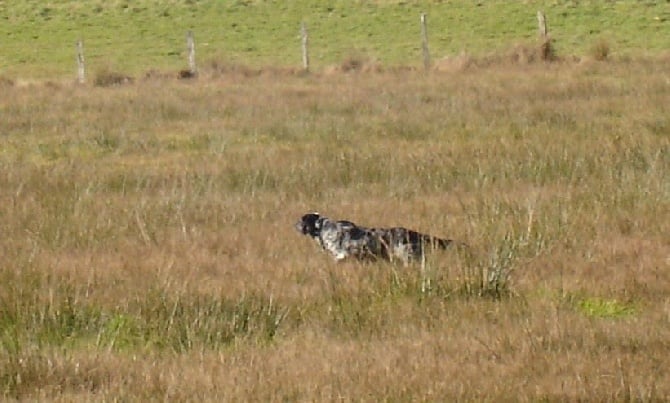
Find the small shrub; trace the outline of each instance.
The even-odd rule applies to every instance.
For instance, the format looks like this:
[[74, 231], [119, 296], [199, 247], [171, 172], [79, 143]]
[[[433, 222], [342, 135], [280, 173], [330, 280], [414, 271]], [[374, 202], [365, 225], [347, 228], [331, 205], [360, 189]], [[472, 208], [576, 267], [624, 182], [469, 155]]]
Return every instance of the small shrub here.
[[192, 79], [197, 77], [197, 72], [187, 69], [183, 69], [178, 72], [178, 78], [181, 79]]
[[263, 73], [263, 69], [253, 68], [246, 65], [221, 61], [218, 59], [213, 59], [204, 63], [204, 70], [207, 74], [209, 76], [213, 78], [219, 78], [223, 76], [241, 76], [246, 78], [259, 76]]
[[345, 72], [354, 71], [358, 71], [362, 69], [365, 63], [365, 61], [357, 57], [351, 56], [344, 59], [340, 66], [342, 71]]
[[604, 39], [600, 39], [595, 43], [592, 46], [590, 50], [590, 54], [595, 60], [599, 61], [603, 61], [607, 60], [610, 54], [610, 47], [608, 42]]
[[555, 61], [556, 57], [555, 49], [553, 45], [553, 41], [550, 37], [546, 37], [540, 45], [539, 50], [539, 55], [541, 60], [546, 61]]
[[15, 84], [14, 80], [8, 78], [3, 76], [0, 76], [0, 88], [4, 88], [13, 87]]
[[380, 65], [373, 60], [363, 52], [359, 51], [353, 51], [348, 55], [346, 56], [339, 66], [339, 70], [344, 73], [351, 72], [379, 72], [382, 70]]
[[107, 69], [102, 69], [97, 72], [94, 79], [94, 86], [104, 87], [117, 86], [126, 84], [130, 84], [134, 82], [133, 78], [122, 73], [121, 73]]
[[144, 73], [143, 78], [145, 81], [152, 80], [164, 80], [169, 79], [174, 77], [173, 74], [164, 72], [156, 69], [150, 69]]

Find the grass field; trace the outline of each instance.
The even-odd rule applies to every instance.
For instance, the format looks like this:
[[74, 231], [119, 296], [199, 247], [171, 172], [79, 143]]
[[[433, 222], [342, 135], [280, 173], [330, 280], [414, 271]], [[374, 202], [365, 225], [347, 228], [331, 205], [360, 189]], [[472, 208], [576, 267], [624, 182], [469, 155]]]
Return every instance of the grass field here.
[[[72, 401], [113, 400], [229, 401], [414, 400], [634, 400], [670, 400], [670, 215], [670, 61], [656, 37], [638, 35], [617, 57], [619, 39], [607, 37], [616, 57], [599, 62], [588, 57], [554, 62], [526, 62], [508, 58], [508, 39], [490, 30], [484, 39], [471, 33], [474, 51], [429, 74], [412, 69], [388, 68], [346, 73], [321, 69], [310, 75], [292, 73], [289, 58], [264, 59], [263, 52], [231, 53], [236, 61], [259, 71], [204, 65], [197, 80], [179, 80], [159, 75], [118, 86], [75, 85], [61, 77], [68, 69], [69, 51], [37, 54], [20, 75], [14, 61], [27, 50], [21, 46], [2, 54], [0, 113], [0, 389], [3, 399]], [[466, 242], [470, 250], [430, 254], [424, 267], [334, 261], [291, 227], [302, 213], [314, 210], [368, 225], [401, 225]], [[47, 24], [63, 27], [92, 13], [120, 19], [121, 11], [146, 18], [147, 35], [189, 22], [158, 23], [155, 4], [130, 12], [120, 1], [78, 7], [64, 2], [49, 4]], [[632, 16], [620, 31], [635, 31], [636, 13], [663, 14], [661, 2], [552, 2], [552, 9], [626, 9]], [[214, 9], [265, 14], [280, 6], [262, 2], [215, 3], [174, 1], [171, 6], [179, 10]], [[341, 13], [354, 16], [356, 8], [395, 13], [402, 7], [392, 2], [356, 2]], [[27, 6], [0, 4], [0, 10], [15, 27], [26, 27]], [[137, 77], [152, 66], [107, 55], [114, 66]], [[383, 66], [419, 64], [387, 50], [378, 52]], [[479, 7], [516, 15], [517, 6], [492, 1]], [[153, 61], [157, 70], [169, 72], [182, 66], [158, 56]], [[405, 7], [432, 10], [457, 2], [419, 4], [408, 2]], [[346, 52], [321, 61], [338, 64], [351, 55]], [[290, 8], [285, 18], [297, 22], [301, 16]], [[114, 52], [110, 44], [100, 47], [100, 55]], [[176, 33], [175, 50], [184, 38]], [[333, 49], [348, 49], [342, 40]]]
[[467, 52], [477, 55], [509, 48], [516, 44], [535, 40], [537, 33], [536, 13], [539, 8], [546, 12], [550, 31], [559, 54], [582, 55], [589, 53], [594, 44], [606, 41], [613, 55], [625, 56], [666, 50], [670, 39], [670, 9], [666, 1], [479, 1], [460, 0], [444, 1], [333, 1], [327, 3], [303, 0], [286, 2], [270, 1], [157, 0], [67, 1], [49, 2], [26, 0], [19, 2], [0, 2], [0, 75], [27, 78], [52, 78], [74, 76], [74, 44], [79, 38], [84, 40], [87, 63], [91, 72], [110, 67], [136, 77], [151, 69], [174, 70], [185, 67], [185, 31], [194, 30], [196, 38], [197, 57], [201, 65], [212, 61], [261, 67], [270, 65], [297, 66], [301, 64], [299, 29], [301, 20], [306, 22], [310, 32], [310, 44], [313, 68], [320, 69], [339, 63], [352, 55], [365, 57], [387, 65], [421, 65], [419, 13], [428, 13], [431, 54], [435, 59]]

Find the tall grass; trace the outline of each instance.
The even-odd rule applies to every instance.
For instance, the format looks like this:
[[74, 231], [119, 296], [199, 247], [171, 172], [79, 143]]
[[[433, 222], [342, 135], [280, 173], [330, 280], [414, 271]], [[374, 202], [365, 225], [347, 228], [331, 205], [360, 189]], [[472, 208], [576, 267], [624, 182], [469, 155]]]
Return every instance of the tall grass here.
[[[670, 394], [662, 360], [668, 353], [668, 223], [670, 154], [668, 64], [661, 58], [598, 63], [502, 64], [427, 75], [406, 71], [311, 74], [209, 75], [205, 68], [197, 82], [157, 77], [113, 87], [36, 84], [7, 86], [1, 100], [0, 199], [0, 389], [5, 398], [64, 400], [112, 399], [241, 400], [424, 399], [665, 399]], [[313, 210], [366, 225], [404, 226], [465, 242], [469, 248], [427, 254], [425, 262], [408, 267], [384, 263], [335, 262], [291, 227], [304, 211]]]

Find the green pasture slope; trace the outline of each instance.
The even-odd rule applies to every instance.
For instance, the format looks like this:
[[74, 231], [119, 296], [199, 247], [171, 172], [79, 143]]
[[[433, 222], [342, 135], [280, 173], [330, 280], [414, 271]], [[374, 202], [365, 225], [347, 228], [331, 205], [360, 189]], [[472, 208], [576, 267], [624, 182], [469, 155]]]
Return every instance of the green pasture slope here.
[[0, 0], [0, 75], [11, 77], [55, 77], [69, 74], [73, 71], [74, 43], [79, 38], [84, 38], [89, 68], [112, 68], [135, 74], [152, 69], [176, 69], [184, 66], [185, 31], [192, 29], [195, 33], [198, 59], [201, 64], [211, 60], [255, 66], [298, 66], [300, 62], [299, 24], [304, 20], [309, 27], [313, 67], [318, 68], [336, 63], [353, 54], [372, 58], [383, 64], [420, 64], [419, 14], [428, 12], [431, 53], [436, 58], [465, 51], [474, 54], [493, 51], [536, 39], [536, 11], [544, 9], [559, 54], [584, 54], [599, 40], [605, 39], [615, 55], [627, 55], [667, 50], [670, 45], [670, 4], [667, 0], [649, 1], [562, 0], [544, 1], [461, 0], [441, 1], [385, 0], [371, 1], [308, 1], [138, 0], [65, 0], [53, 1], [31, 0]]

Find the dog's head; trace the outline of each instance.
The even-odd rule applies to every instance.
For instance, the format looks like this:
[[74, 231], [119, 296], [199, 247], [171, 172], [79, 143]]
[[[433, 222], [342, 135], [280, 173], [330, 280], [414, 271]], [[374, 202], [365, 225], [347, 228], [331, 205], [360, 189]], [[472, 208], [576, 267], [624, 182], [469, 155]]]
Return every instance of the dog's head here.
[[303, 215], [301, 219], [295, 224], [295, 228], [304, 235], [308, 235], [314, 238], [318, 236], [321, 230], [321, 217], [318, 213], [314, 212]]

